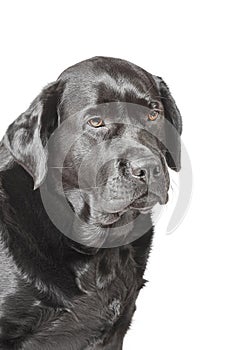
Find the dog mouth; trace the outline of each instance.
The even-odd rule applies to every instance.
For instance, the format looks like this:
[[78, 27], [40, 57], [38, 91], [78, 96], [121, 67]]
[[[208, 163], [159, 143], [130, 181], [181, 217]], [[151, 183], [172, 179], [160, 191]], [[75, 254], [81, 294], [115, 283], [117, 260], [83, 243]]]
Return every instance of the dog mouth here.
[[166, 189], [162, 191], [155, 193], [155, 189], [148, 189], [140, 194], [135, 192], [133, 196], [116, 196], [113, 198], [102, 198], [98, 193], [91, 196], [82, 194], [83, 200], [86, 204], [81, 211], [80, 207], [73, 205], [76, 203], [75, 199], [77, 194], [71, 191], [66, 193], [68, 201], [71, 206], [73, 211], [77, 213], [77, 215], [81, 215], [84, 221], [105, 227], [111, 226], [119, 221], [121, 224], [130, 222], [140, 214], [149, 214], [154, 206], [158, 204], [162, 205], [166, 204], [168, 197]]
[[162, 204], [162, 202], [160, 198], [156, 195], [151, 193], [149, 195], [147, 191], [147, 193], [134, 200], [129, 206], [130, 209], [135, 209], [141, 211], [147, 211], [152, 209], [154, 205], [155, 205], [158, 203]]
[[130, 209], [133, 209], [138, 210], [142, 212], [148, 212], [157, 204], [164, 205], [167, 203], [168, 199], [168, 193], [167, 193], [162, 196], [158, 196], [157, 194], [150, 192], [148, 193], [147, 191], [147, 193], [134, 200], [129, 206]]
[[152, 200], [151, 198], [149, 202], [148, 199], [148, 195], [144, 195], [139, 198], [135, 200], [131, 203], [118, 212], [112, 213], [106, 212], [108, 213], [104, 213], [103, 221], [102, 224], [105, 225], [110, 225], [118, 221], [123, 217], [125, 217], [129, 211], [133, 211], [137, 214], [146, 214], [150, 213], [152, 209], [155, 205], [159, 203], [160, 205], [164, 204], [158, 196], [154, 195]]

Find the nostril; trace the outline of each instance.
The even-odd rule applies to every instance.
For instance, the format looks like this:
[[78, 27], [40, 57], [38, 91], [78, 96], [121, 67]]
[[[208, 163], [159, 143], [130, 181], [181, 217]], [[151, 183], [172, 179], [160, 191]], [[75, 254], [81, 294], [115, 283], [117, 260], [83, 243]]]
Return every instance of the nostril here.
[[153, 171], [155, 176], [160, 174], [161, 170], [161, 169], [160, 165], [156, 165], [154, 169], [154, 171]]
[[135, 168], [131, 168], [131, 172], [133, 176], [140, 178], [144, 178], [146, 175], [146, 171], [145, 169], [137, 168], [133, 169]]

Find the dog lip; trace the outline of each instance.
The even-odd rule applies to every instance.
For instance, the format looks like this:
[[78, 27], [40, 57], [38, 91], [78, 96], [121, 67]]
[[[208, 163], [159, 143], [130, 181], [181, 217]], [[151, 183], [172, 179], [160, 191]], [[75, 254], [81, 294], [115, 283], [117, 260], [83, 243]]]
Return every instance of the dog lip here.
[[106, 225], [110, 225], [118, 221], [120, 217], [120, 214], [118, 213], [108, 213], [108, 217], [106, 218], [105, 219], [103, 223], [101, 224]]
[[159, 202], [160, 200], [159, 196], [158, 196], [154, 194], [153, 195], [152, 199], [150, 194], [149, 196], [148, 193], [146, 193], [141, 196], [133, 201], [129, 206], [135, 209], [143, 209], [152, 208], [155, 204]]
[[131, 209], [140, 211], [142, 214], [146, 214], [150, 212], [152, 210], [153, 206], [145, 207], [140, 207], [142, 208], [138, 207], [130, 206], [129, 208]]
[[152, 208], [153, 208], [153, 207], [156, 203], [153, 205], [142, 207], [141, 207], [130, 205], [129, 208], [133, 209], [144, 210], [148, 210]]

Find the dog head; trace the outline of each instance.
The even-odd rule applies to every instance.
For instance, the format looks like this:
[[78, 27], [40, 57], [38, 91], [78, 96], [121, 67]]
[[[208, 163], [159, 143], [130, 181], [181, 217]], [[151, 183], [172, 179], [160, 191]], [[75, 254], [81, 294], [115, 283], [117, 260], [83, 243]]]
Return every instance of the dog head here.
[[[176, 171], [180, 171], [180, 137], [182, 126], [180, 113], [166, 84], [160, 77], [153, 76], [137, 66], [124, 60], [104, 57], [95, 57], [68, 68], [60, 76], [57, 81], [46, 86], [25, 112], [19, 116], [17, 120], [10, 125], [4, 137], [4, 143], [15, 159], [34, 178], [34, 189], [38, 188], [46, 178], [49, 165], [55, 165], [54, 161], [66, 150], [62, 170], [62, 183], [67, 200], [74, 211], [80, 213], [85, 206], [90, 221], [103, 225], [110, 225], [116, 222], [128, 211], [145, 213], [157, 203], [165, 204], [168, 199], [169, 180], [168, 167]], [[56, 154], [50, 155], [47, 146], [49, 139], [60, 125], [66, 125], [65, 131], [58, 141]], [[67, 150], [64, 146], [72, 134], [73, 140]]]

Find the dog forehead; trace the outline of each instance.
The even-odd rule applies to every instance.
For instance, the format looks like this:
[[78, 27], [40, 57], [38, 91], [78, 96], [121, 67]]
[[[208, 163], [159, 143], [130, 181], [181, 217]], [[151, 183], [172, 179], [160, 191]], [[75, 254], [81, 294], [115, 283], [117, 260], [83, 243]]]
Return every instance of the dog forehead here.
[[75, 80], [89, 81], [93, 81], [93, 78], [97, 79], [98, 77], [101, 79], [108, 75], [113, 78], [121, 80], [122, 76], [126, 79], [128, 78], [133, 79], [140, 78], [140, 80], [150, 84], [151, 79], [149, 78], [150, 74], [146, 71], [140, 67], [128, 61], [122, 59], [109, 57], [94, 57], [89, 59], [85, 60], [65, 69], [60, 75], [58, 79], [66, 80], [70, 79], [74, 81]]
[[96, 105], [108, 102], [121, 101], [144, 105], [147, 106], [150, 100], [159, 95], [155, 84], [150, 74], [130, 62], [118, 59], [103, 57], [99, 57], [87, 60], [66, 69], [58, 78], [66, 82], [60, 105], [60, 109], [63, 113], [63, 117], [73, 114], [84, 109], [89, 105]]

